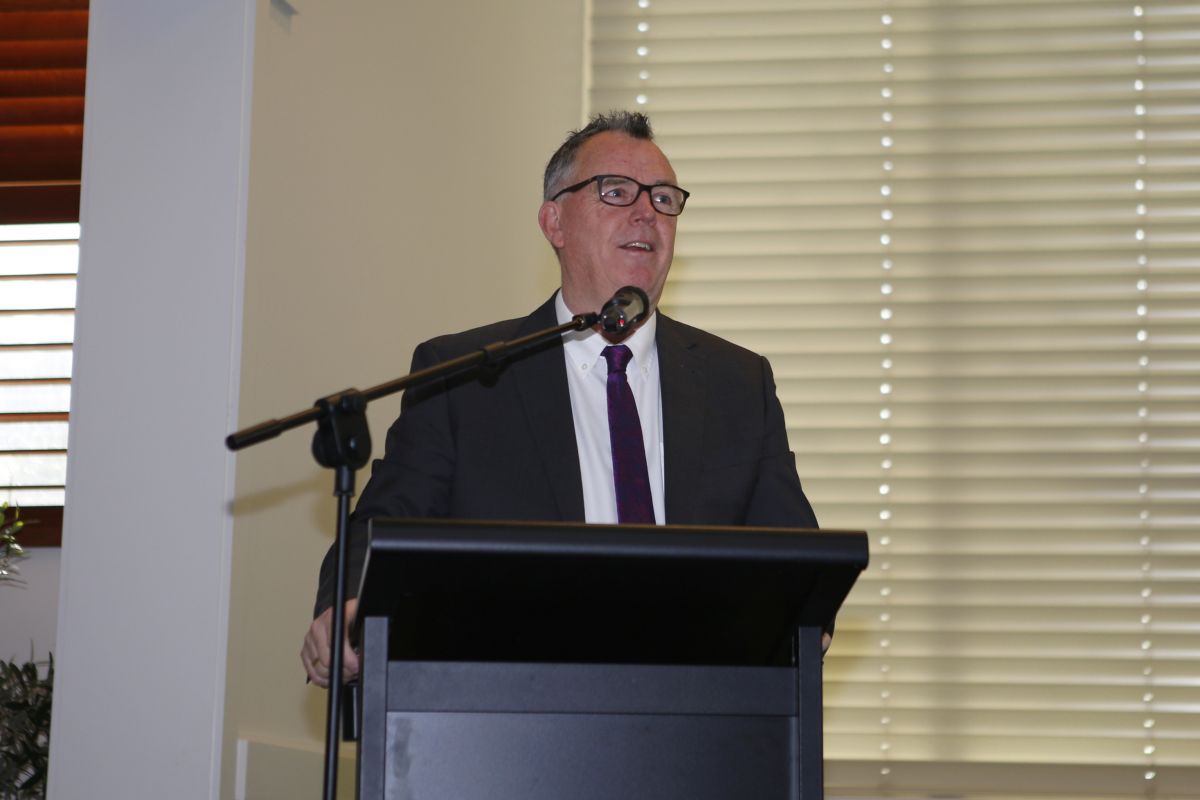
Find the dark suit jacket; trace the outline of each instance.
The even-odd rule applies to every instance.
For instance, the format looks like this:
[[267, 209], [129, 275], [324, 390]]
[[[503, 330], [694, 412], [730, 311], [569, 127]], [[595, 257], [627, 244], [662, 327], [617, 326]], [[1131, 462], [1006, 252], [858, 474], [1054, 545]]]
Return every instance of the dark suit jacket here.
[[[350, 543], [350, 593], [356, 592], [365, 550], [365, 520], [377, 516], [430, 517], [556, 521], [583, 521], [584, 507], [579, 463], [561, 338], [496, 369], [479, 371], [405, 393], [402, 413], [388, 432], [384, 457], [373, 462], [372, 474], [356, 507]], [[660, 372], [665, 460], [665, 515], [668, 524], [743, 525], [813, 528], [818, 524], [797, 476], [770, 367], [765, 358], [712, 335], [659, 314], [656, 335]], [[417, 347], [411, 364], [414, 371], [502, 340], [508, 340], [557, 325], [553, 297], [529, 316], [431, 340]], [[333, 602], [333, 551], [323, 562], [316, 609], [318, 613]]]

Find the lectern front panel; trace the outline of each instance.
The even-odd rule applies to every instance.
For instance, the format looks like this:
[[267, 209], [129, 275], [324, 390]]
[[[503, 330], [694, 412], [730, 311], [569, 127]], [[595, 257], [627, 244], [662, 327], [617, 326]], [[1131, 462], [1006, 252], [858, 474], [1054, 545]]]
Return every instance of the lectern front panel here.
[[387, 739], [389, 771], [385, 778], [385, 797], [395, 800], [556, 800], [626, 800], [643, 797], [658, 800], [792, 800], [799, 796], [794, 777], [787, 772], [795, 751], [794, 720], [785, 718], [634, 715], [415, 713], [389, 713]]
[[659, 800], [794, 799], [800, 796], [795, 754], [799, 750], [796, 685], [792, 669], [618, 665], [476, 664], [395, 662], [388, 667], [385, 797], [409, 800], [550, 800], [623, 800], [642, 797]]

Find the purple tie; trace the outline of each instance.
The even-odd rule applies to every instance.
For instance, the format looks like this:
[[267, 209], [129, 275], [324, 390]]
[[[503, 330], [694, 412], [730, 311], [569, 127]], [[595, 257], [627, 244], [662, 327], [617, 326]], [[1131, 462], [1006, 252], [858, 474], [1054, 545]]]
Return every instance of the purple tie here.
[[624, 345], [606, 346], [602, 353], [608, 365], [607, 388], [607, 402], [615, 488], [619, 523], [655, 524], [655, 519], [641, 426], [633, 394], [627, 379], [626, 368], [632, 356], [630, 349]]

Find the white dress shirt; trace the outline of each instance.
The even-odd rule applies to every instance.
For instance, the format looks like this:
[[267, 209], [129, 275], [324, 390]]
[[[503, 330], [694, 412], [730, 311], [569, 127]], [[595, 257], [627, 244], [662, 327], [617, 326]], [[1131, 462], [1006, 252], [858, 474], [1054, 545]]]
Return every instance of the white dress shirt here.
[[[565, 358], [584, 497], [585, 520], [589, 523], [614, 523], [618, 522], [607, 408], [607, 363], [601, 353], [610, 343], [594, 330], [563, 333]], [[656, 312], [622, 343], [630, 348], [632, 356], [626, 371], [637, 408], [643, 436], [656, 524], [664, 524], [664, 467], [660, 379], [656, 341], [657, 316]], [[574, 316], [563, 301], [561, 289], [555, 300], [558, 322], [562, 324], [570, 321]]]

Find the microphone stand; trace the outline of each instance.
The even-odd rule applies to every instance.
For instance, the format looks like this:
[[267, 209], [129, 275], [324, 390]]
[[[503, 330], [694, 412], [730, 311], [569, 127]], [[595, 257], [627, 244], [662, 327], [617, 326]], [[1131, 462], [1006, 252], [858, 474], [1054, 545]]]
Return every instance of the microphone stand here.
[[341, 713], [346, 587], [346, 556], [351, 499], [355, 492], [355, 472], [369, 462], [371, 447], [370, 433], [365, 413], [368, 403], [403, 390], [419, 386], [484, 365], [494, 365], [567, 332], [585, 330], [596, 324], [601, 315], [592, 313], [577, 315], [570, 322], [509, 341], [501, 341], [363, 391], [352, 388], [318, 399], [312, 408], [278, 419], [271, 419], [229, 435], [225, 441], [228, 448], [235, 451], [255, 445], [291, 429], [314, 422], [318, 425], [311, 449], [318, 464], [335, 470], [334, 494], [338, 499], [330, 687], [327, 700], [324, 783], [324, 800], [336, 800], [338, 727]]

